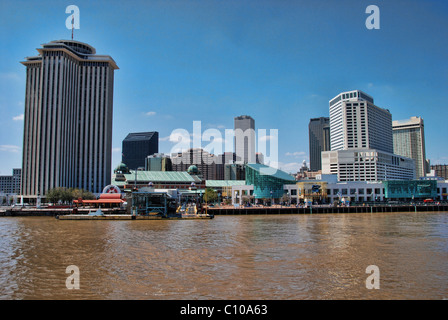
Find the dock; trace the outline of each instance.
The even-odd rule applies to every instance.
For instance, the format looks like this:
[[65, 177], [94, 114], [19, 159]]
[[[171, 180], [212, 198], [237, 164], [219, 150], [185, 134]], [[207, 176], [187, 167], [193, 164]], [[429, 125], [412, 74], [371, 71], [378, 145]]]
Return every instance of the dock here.
[[[298, 207], [293, 206], [275, 207], [211, 207], [207, 209], [210, 216], [227, 215], [255, 215], [278, 214], [326, 214], [349, 213], [365, 213], [422, 212], [448, 212], [448, 203], [443, 203], [439, 205], [389, 205], [385, 204], [366, 206], [326, 206]], [[133, 220], [132, 215], [125, 210], [103, 209], [102, 210], [106, 218], [99, 216], [87, 216], [91, 210], [85, 209], [78, 210], [78, 214], [73, 214], [73, 209], [27, 208], [0, 208], [0, 217], [9, 217], [50, 216], [57, 217], [62, 220]], [[148, 214], [136, 214], [134, 220], [151, 220], [174, 219], [203, 219], [206, 217], [179, 217], [179, 215], [165, 217]]]
[[180, 220], [203, 219], [212, 219], [214, 216], [207, 215], [185, 216], [171, 216], [147, 215], [139, 215], [119, 214], [115, 214], [97, 215], [99, 216], [84, 214], [68, 214], [66, 215], [62, 215], [56, 216], [57, 219], [62, 220]]

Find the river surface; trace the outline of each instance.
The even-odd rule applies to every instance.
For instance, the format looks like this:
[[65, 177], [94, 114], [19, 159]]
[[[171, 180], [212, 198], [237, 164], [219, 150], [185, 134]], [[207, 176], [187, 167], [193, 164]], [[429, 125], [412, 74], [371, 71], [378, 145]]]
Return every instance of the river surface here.
[[[284, 300], [313, 299], [448, 299], [448, 213], [420, 213], [405, 213], [217, 216], [213, 220], [129, 221], [64, 221], [49, 217], [0, 217], [0, 299], [168, 299], [261, 299]], [[74, 276], [65, 269], [73, 265], [79, 268], [79, 289], [67, 289], [66, 278]], [[379, 284], [379, 289], [367, 289], [365, 280], [373, 274], [377, 277], [371, 283]], [[371, 265], [377, 266], [379, 273], [367, 273], [366, 268]]]

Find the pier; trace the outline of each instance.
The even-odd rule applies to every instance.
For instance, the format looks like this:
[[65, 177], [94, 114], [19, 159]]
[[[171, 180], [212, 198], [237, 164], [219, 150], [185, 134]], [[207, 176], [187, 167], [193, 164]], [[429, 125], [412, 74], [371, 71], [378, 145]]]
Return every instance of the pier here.
[[[364, 206], [323, 206], [301, 207], [290, 207], [286, 206], [280, 207], [241, 207], [237, 208], [231, 207], [210, 207], [206, 209], [208, 213], [215, 216], [220, 215], [252, 215], [275, 214], [326, 214], [349, 213], [377, 213], [400, 212], [448, 212], [448, 204], [444, 203], [439, 205], [386, 205]], [[13, 217], [28, 216], [87, 216], [91, 210], [85, 209], [79, 209], [76, 215], [72, 215], [73, 208], [58, 209], [46, 208], [36, 209], [38, 208], [2, 208], [0, 211], [0, 216], [9, 216]], [[132, 219], [126, 210], [120, 209], [102, 209], [105, 215], [113, 217], [116, 220], [127, 220]], [[137, 220], [144, 219], [148, 220], [158, 218], [145, 215], [137, 215]]]

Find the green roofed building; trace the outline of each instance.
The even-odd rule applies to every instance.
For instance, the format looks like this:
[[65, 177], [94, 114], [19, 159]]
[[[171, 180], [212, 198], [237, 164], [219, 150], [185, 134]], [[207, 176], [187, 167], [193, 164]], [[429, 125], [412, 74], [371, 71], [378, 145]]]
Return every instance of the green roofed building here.
[[198, 188], [202, 187], [202, 180], [196, 176], [185, 172], [163, 171], [154, 171], [130, 170], [130, 172], [125, 174], [119, 173], [114, 174], [112, 178], [112, 184], [118, 186], [123, 191], [130, 191], [134, 186], [138, 188], [143, 187], [147, 187], [151, 182], [152, 188], [163, 189], [186, 189], [190, 188], [193, 182]]
[[256, 199], [267, 198], [281, 198], [284, 193], [284, 184], [295, 184], [296, 180], [289, 174], [285, 172], [278, 169], [261, 164], [249, 163], [251, 164], [246, 164], [245, 173], [246, 181], [246, 185], [254, 185], [253, 194]]
[[206, 187], [213, 188], [221, 188], [230, 187], [234, 186], [245, 185], [245, 180], [206, 180]]

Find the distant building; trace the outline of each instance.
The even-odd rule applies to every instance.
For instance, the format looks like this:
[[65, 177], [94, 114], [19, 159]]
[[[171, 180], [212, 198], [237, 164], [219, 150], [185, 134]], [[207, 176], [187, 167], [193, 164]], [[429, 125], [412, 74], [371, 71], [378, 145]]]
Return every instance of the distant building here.
[[1, 175], [0, 178], [0, 193], [9, 194], [20, 194], [21, 176], [21, 169], [16, 168], [18, 169], [13, 169], [13, 174], [11, 175]]
[[432, 165], [430, 166], [431, 170], [434, 170], [436, 176], [444, 178], [446, 180], [448, 180], [448, 165], [446, 164], [439, 164], [437, 165]]
[[256, 155], [256, 163], [260, 164], [264, 164], [264, 157], [263, 153], [259, 152], [257, 152]]
[[158, 153], [159, 143], [159, 137], [158, 132], [152, 132], [129, 133], [122, 143], [122, 162], [126, 164], [131, 170], [135, 170], [139, 168], [145, 168], [145, 163], [147, 156], [149, 156]]
[[255, 132], [255, 120], [251, 117], [247, 115], [243, 115], [234, 118], [235, 142], [235, 150], [236, 156], [238, 161], [242, 163], [256, 163], [256, 155], [255, 151], [256, 147]]
[[322, 170], [321, 156], [321, 152], [330, 150], [330, 117], [321, 117], [319, 118], [314, 118], [310, 119], [309, 126], [309, 146], [310, 166], [310, 170], [313, 171]]
[[322, 171], [320, 170], [311, 171], [308, 167], [306, 163], [306, 160], [303, 160], [302, 165], [295, 177], [296, 180], [311, 179], [316, 179], [316, 177], [322, 174]]
[[156, 153], [156, 154], [151, 155], [146, 158], [145, 166], [145, 170], [148, 171], [172, 171], [172, 166], [171, 159], [168, 155]]
[[111, 170], [114, 71], [119, 68], [109, 55], [97, 55], [95, 48], [85, 43], [71, 40], [58, 40], [44, 44], [38, 49], [39, 55], [27, 58], [21, 63], [26, 66], [26, 85], [24, 119], [23, 156], [21, 193], [25, 196], [33, 197], [46, 194], [47, 190], [58, 187], [81, 188], [99, 194], [105, 186], [110, 184]]
[[426, 176], [427, 170], [427, 163], [426, 159], [425, 146], [424, 123], [422, 118], [418, 117], [411, 117], [410, 119], [397, 121], [393, 121], [393, 135], [394, 153], [403, 156], [413, 159], [415, 163], [417, 178]]
[[183, 171], [187, 171], [189, 167], [193, 165], [196, 166], [199, 171], [198, 175], [204, 180], [222, 180], [223, 178], [220, 174], [224, 172], [220, 168], [222, 164], [218, 157], [212, 154], [201, 148], [191, 148], [183, 152], [171, 154], [172, 170], [178, 172]]
[[245, 166], [244, 164], [236, 163], [232, 163], [228, 164], [224, 164], [224, 180], [245, 180]]

